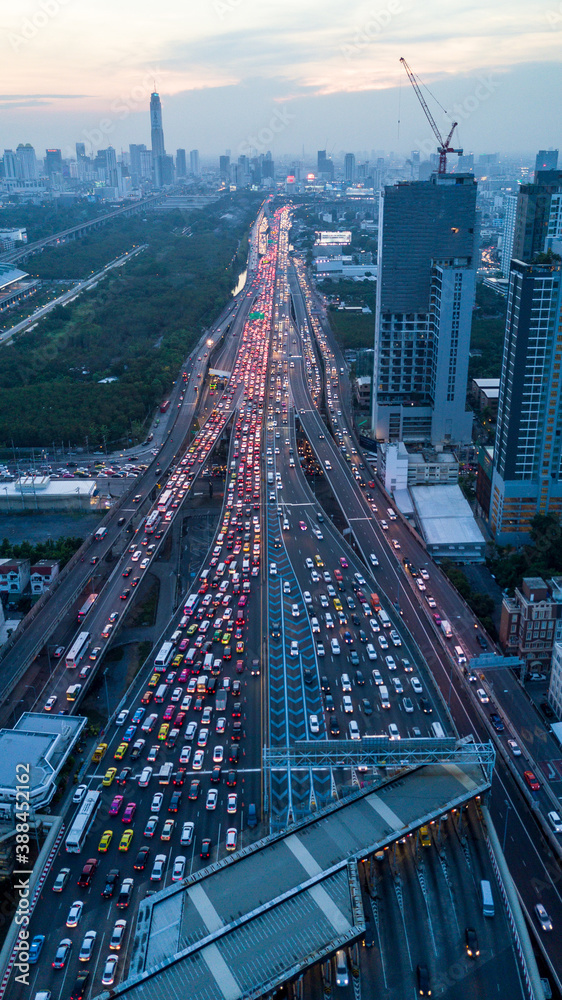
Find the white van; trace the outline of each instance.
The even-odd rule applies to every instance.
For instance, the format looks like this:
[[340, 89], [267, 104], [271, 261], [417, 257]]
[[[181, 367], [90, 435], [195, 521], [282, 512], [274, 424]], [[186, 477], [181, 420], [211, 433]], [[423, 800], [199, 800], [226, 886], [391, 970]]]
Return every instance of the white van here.
[[360, 733], [358, 725], [355, 720], [350, 720], [348, 727], [349, 731], [350, 739], [355, 740], [360, 740]]
[[331, 651], [333, 655], [337, 655], [341, 652], [339, 643], [337, 639], [333, 638], [332, 638], [330, 643], [331, 647]]
[[341, 676], [341, 687], [343, 692], [352, 692], [352, 687], [351, 682], [348, 674], [344, 672]]
[[168, 785], [173, 771], [173, 762], [168, 762], [163, 764], [161, 768], [158, 776], [159, 784], [164, 785]]
[[216, 568], [216, 574], [214, 574], [218, 577], [222, 577], [224, 575], [225, 569], [225, 563], [221, 561]]
[[440, 722], [433, 722], [430, 727], [432, 736], [435, 738], [439, 738], [441, 739], [445, 738], [445, 733], [442, 726]]
[[204, 658], [203, 665], [203, 670], [210, 672], [214, 661], [214, 657], [212, 653], [206, 653]]
[[378, 689], [380, 697], [381, 703], [381, 707], [384, 709], [390, 709], [391, 706], [387, 687], [384, 685], [379, 685]]
[[372, 643], [367, 643], [366, 648], [366, 652], [369, 660], [373, 661], [377, 659], [378, 655]]
[[454, 653], [457, 660], [458, 665], [463, 665], [467, 662], [465, 654], [463, 649], [457, 644], [454, 648]]
[[390, 520], [396, 520], [397, 516], [393, 508], [388, 508], [387, 511], [388, 516]]

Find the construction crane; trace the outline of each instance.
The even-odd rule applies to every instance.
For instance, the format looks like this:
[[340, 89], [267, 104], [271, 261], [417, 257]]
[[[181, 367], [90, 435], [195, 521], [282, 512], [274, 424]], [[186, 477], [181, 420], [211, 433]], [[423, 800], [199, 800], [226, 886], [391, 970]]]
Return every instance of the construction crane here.
[[439, 161], [438, 174], [441, 175], [446, 173], [447, 165], [447, 154], [452, 154], [463, 155], [463, 149], [455, 149], [450, 146], [453, 133], [458, 124], [456, 121], [452, 123], [448, 136], [444, 140], [425, 100], [420, 85], [416, 76], [403, 57], [399, 60], [402, 63], [429, 123], [432, 130], [438, 142]]

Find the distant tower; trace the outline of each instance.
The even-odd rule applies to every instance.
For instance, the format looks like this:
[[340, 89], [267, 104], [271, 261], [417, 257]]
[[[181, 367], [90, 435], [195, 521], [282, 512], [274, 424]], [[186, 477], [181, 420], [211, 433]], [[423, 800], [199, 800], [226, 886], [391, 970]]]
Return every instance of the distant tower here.
[[558, 149], [554, 150], [539, 150], [536, 156], [535, 165], [535, 180], [537, 180], [537, 176], [538, 171], [552, 170], [556, 170], [558, 166]]
[[162, 109], [159, 94], [153, 91], [150, 101], [151, 137], [152, 153], [153, 159], [165, 155], [164, 137], [162, 123]]
[[185, 149], [177, 149], [176, 154], [176, 174], [178, 178], [182, 178], [186, 176], [187, 172], [186, 159], [186, 153]]
[[352, 153], [346, 153], [344, 160], [344, 164], [345, 182], [352, 184], [355, 180], [355, 155]]
[[200, 172], [199, 153], [198, 149], [194, 149], [190, 151], [190, 173], [194, 176], [199, 176]]

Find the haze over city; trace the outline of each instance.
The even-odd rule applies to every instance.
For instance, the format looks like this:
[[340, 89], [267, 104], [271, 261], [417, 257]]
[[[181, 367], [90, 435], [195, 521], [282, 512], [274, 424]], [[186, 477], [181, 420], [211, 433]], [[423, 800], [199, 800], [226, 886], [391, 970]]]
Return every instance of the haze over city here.
[[312, 153], [321, 146], [334, 156], [344, 149], [407, 152], [433, 141], [398, 59], [403, 55], [449, 113], [459, 119], [457, 141], [470, 151], [500, 150], [514, 155], [557, 145], [562, 121], [560, 108], [562, 13], [556, 0], [532, 4], [518, 0], [463, 2], [454, 6], [439, 0], [422, 4], [404, 0], [382, 2], [293, 0], [280, 3], [251, 0], [209, 0], [188, 6], [175, 0], [158, 9], [149, 1], [87, 4], [82, 0], [28, 0], [2, 9], [2, 61], [5, 92], [0, 99], [4, 147], [28, 141], [37, 146], [71, 148], [76, 141], [122, 148], [147, 136], [146, 108], [151, 90], [159, 90], [165, 111], [166, 137], [170, 148], [187, 145], [213, 156], [227, 149], [242, 153], [252, 137], [273, 135], [265, 145], [274, 155]]

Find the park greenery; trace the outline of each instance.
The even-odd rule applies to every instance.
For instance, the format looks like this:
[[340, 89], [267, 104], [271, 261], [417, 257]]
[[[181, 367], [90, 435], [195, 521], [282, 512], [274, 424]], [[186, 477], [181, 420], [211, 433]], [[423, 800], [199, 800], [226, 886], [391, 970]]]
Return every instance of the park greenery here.
[[83, 538], [67, 536], [54, 539], [50, 538], [35, 544], [25, 541], [18, 543], [12, 543], [5, 537], [0, 544], [0, 558], [21, 559], [29, 559], [32, 564], [44, 559], [58, 560], [61, 568], [66, 564], [83, 543]]
[[471, 352], [479, 352], [475, 357], [473, 353], [469, 361], [469, 379], [478, 378], [496, 378], [500, 376], [506, 320], [507, 300], [481, 282], [477, 282], [476, 289], [476, 299], [473, 315], [470, 346]]
[[444, 559], [441, 564], [442, 569], [458, 592], [467, 603], [486, 631], [493, 639], [497, 639], [497, 631], [491, 616], [495, 607], [493, 598], [488, 594], [473, 590], [464, 572], [454, 562]]
[[[49, 278], [84, 278], [134, 245], [147, 244], [147, 249], [65, 307], [55, 307], [34, 329], [17, 337], [12, 345], [1, 347], [0, 386], [0, 446], [43, 447], [63, 443], [86, 447], [121, 446], [140, 441], [156, 406], [165, 398], [191, 348], [228, 301], [237, 278], [246, 261], [247, 234], [259, 205], [260, 195], [248, 192], [228, 194], [199, 212], [151, 212], [128, 219], [117, 219], [84, 239], [46, 251], [29, 261], [28, 271]], [[99, 384], [106, 377], [116, 381]]]
[[108, 212], [108, 207], [101, 202], [93, 202], [85, 197], [68, 203], [63, 198], [36, 205], [25, 202], [19, 203], [15, 201], [0, 209], [0, 228], [26, 228], [28, 243], [43, 239], [56, 233], [94, 219]]
[[512, 594], [515, 588], [520, 587], [523, 577], [541, 577], [545, 580], [562, 574], [562, 525], [559, 516], [553, 512], [545, 515], [538, 514], [531, 520], [530, 543], [518, 548], [495, 546], [487, 561], [487, 565], [494, 575], [499, 586]]

